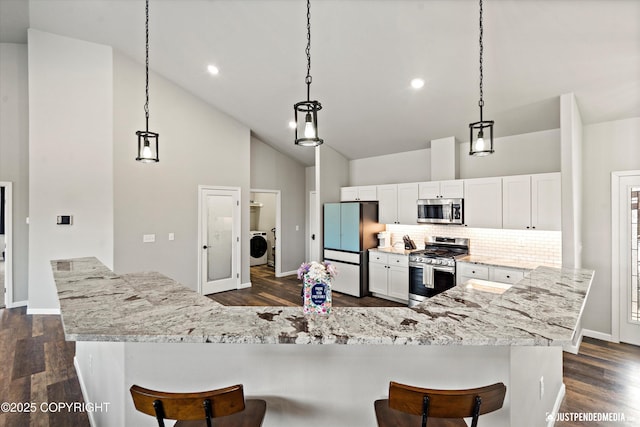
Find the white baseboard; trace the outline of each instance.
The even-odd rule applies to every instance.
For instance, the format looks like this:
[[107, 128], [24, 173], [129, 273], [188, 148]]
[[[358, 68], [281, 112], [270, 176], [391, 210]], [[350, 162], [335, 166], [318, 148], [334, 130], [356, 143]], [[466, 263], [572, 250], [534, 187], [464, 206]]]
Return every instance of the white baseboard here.
[[20, 301], [14, 302], [10, 304], [7, 304], [6, 308], [16, 308], [20, 307], [27, 306], [28, 302], [27, 300], [23, 301]]
[[27, 307], [27, 315], [60, 315], [61, 313], [59, 308], [51, 309], [35, 309]]
[[[77, 357], [74, 357], [74, 365], [78, 379], [82, 394], [84, 402], [90, 402], [89, 397], [86, 390], [86, 385], [84, 381]], [[92, 427], [96, 426], [96, 424], [93, 413], [92, 411], [86, 411], [89, 419], [90, 425]]]
[[283, 277], [295, 274], [297, 274], [297, 270], [293, 270], [293, 271], [284, 272], [280, 272], [280, 273], [275, 276], [277, 277]]
[[238, 289], [242, 289], [249, 288], [252, 286], [251, 282], [246, 282], [248, 283], [241, 283], [238, 288]]
[[592, 338], [610, 342], [618, 343], [619, 341], [613, 338], [612, 334], [603, 333], [601, 332], [587, 329], [583, 329], [582, 331], [582, 335], [585, 336]]
[[552, 427], [555, 425], [555, 421], [564, 397], [565, 396], [566, 388], [564, 383], [562, 383], [555, 400], [553, 408], [551, 413], [547, 417], [547, 427]]

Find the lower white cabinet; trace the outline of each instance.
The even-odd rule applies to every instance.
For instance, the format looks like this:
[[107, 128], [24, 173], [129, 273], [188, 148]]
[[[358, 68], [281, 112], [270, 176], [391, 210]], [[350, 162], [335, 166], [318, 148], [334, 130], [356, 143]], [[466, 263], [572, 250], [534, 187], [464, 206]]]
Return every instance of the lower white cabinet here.
[[456, 284], [459, 285], [464, 283], [470, 279], [479, 279], [508, 284], [514, 284], [521, 280], [524, 276], [525, 270], [500, 266], [463, 262], [458, 262], [456, 266]]
[[409, 282], [408, 255], [404, 255], [390, 254], [376, 251], [372, 251], [369, 257], [369, 291], [380, 297], [403, 302], [408, 302]]

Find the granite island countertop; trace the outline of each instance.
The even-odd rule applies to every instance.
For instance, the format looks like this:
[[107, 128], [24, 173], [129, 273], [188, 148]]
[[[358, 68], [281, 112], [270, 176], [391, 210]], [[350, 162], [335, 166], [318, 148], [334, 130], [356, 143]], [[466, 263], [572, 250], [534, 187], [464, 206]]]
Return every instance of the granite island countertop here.
[[53, 273], [57, 288], [66, 339], [74, 341], [168, 342], [214, 343], [449, 345], [564, 345], [572, 342], [594, 274], [593, 270], [580, 270], [540, 267], [530, 272], [514, 287], [499, 295], [459, 286], [453, 288], [412, 308], [361, 308], [333, 307], [330, 316], [302, 315], [302, 307], [254, 307], [224, 306], [159, 273], [138, 273], [117, 275], [94, 257], [52, 261]]

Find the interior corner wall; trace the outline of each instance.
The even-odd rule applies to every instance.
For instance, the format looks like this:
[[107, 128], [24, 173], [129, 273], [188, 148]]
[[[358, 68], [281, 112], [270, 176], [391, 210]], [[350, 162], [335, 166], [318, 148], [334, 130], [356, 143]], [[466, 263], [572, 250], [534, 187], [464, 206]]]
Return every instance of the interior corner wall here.
[[[29, 292], [28, 313], [54, 313], [59, 306], [49, 260], [89, 256], [95, 256], [109, 267], [113, 266], [113, 86], [112, 48], [30, 29], [28, 33], [29, 131]], [[56, 225], [57, 215], [73, 215], [73, 225]]]
[[562, 252], [562, 265], [570, 268], [582, 268], [582, 237], [581, 233], [582, 209], [582, 119], [573, 93], [562, 95], [560, 100], [561, 110], [561, 163], [562, 185], [562, 233], [563, 237]]
[[584, 312], [583, 325], [585, 329], [608, 334], [612, 333], [611, 322], [611, 310], [612, 304], [611, 263], [612, 243], [611, 226], [611, 171], [640, 170], [640, 117], [583, 126], [583, 166], [585, 172], [582, 176], [582, 185], [585, 190], [582, 202], [583, 220], [582, 224], [583, 244], [582, 260], [583, 266], [596, 271]]
[[12, 182], [13, 192], [13, 245], [13, 302], [28, 301], [28, 249], [29, 231], [26, 223], [29, 207], [29, 119], [27, 44], [18, 44], [0, 43], [0, 181], [7, 181]]
[[[157, 74], [150, 72], [150, 130], [159, 133], [159, 148], [160, 162], [151, 164], [136, 162], [137, 131], [145, 128], [144, 106], [145, 67], [115, 50], [114, 55], [114, 121], [115, 219], [115, 270], [118, 274], [143, 271], [157, 271], [195, 290], [198, 284], [198, 258], [202, 250], [198, 246], [198, 185], [241, 188], [241, 280], [243, 284], [250, 281], [249, 259], [250, 129]], [[155, 243], [143, 243], [144, 234], [155, 234]], [[175, 240], [168, 240], [169, 233], [174, 233]]]
[[[281, 190], [281, 220], [280, 241], [276, 243], [280, 245], [281, 263], [281, 272], [295, 271], [304, 260], [305, 246], [306, 215], [305, 190], [305, 166], [292, 158], [279, 152], [255, 137], [251, 137], [251, 189], [260, 189]], [[263, 230], [267, 232], [271, 238], [270, 230]]]

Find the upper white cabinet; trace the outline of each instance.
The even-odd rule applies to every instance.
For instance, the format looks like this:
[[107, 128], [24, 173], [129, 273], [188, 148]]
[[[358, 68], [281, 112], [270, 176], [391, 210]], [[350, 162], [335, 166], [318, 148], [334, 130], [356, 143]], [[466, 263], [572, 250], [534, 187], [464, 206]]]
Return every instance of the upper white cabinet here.
[[470, 227], [491, 228], [502, 228], [502, 178], [499, 177], [495, 178], [484, 178], [468, 179], [464, 180], [464, 221], [465, 225]]
[[561, 230], [561, 182], [560, 173], [541, 174], [503, 177], [503, 228], [522, 229]]
[[423, 182], [419, 183], [419, 199], [455, 198], [464, 198], [464, 180], [448, 180], [446, 181], [439, 181]]
[[341, 187], [341, 201], [377, 201], [377, 185], [372, 185], [370, 186], [363, 186]]
[[407, 183], [405, 184], [397, 184], [381, 185], [377, 186], [377, 193], [379, 205], [379, 222], [386, 224], [415, 224], [417, 221], [417, 206], [416, 202], [418, 198], [418, 183]]
[[532, 226], [537, 229], [558, 231], [561, 230], [561, 175], [558, 171], [557, 173], [552, 173], [532, 175], [531, 185], [532, 197], [531, 214]]

